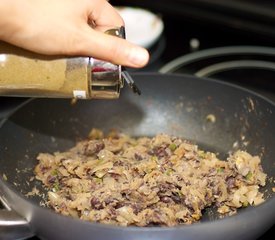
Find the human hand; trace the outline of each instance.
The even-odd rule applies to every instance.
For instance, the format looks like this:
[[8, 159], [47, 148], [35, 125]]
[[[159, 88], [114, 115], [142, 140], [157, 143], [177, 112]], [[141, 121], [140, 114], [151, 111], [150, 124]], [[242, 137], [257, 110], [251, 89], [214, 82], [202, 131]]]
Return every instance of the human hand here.
[[[0, 39], [15, 45], [41, 54], [52, 55], [89, 56], [106, 61], [121, 65], [132, 67], [142, 67], [147, 64], [149, 57], [148, 51], [123, 39], [103, 33], [106, 30], [124, 25], [123, 20], [112, 6], [105, 0], [12, 0], [0, 0]], [[92, 22], [94, 27], [89, 26]]]

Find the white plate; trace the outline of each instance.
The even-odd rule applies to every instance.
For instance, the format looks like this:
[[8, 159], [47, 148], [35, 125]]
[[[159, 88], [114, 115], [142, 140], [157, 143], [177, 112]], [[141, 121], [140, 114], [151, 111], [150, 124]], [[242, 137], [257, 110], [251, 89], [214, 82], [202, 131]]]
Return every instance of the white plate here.
[[160, 17], [149, 11], [144, 9], [131, 7], [115, 7], [123, 19], [125, 23], [126, 39], [131, 42], [146, 48], [150, 48], [159, 38], [163, 32], [164, 26], [162, 19]]

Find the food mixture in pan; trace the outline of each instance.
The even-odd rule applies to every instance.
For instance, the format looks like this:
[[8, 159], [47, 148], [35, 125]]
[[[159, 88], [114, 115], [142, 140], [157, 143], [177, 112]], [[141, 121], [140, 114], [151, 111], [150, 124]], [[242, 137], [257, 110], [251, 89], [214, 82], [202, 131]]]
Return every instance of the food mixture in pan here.
[[145, 137], [135, 138], [114, 131], [104, 137], [101, 131], [93, 129], [88, 139], [78, 142], [76, 146], [65, 152], [47, 153], [41, 153], [38, 157], [39, 162], [35, 169], [36, 178], [42, 181], [48, 190], [48, 203], [56, 212], [89, 221], [126, 226], [132, 225], [137, 226], [171, 226], [196, 222], [202, 217], [202, 211], [209, 206], [215, 206], [221, 215], [230, 215], [236, 213], [238, 208], [259, 204], [264, 201], [263, 196], [258, 187], [265, 185], [266, 175], [262, 170], [260, 158], [243, 151], [238, 151], [230, 155], [226, 161], [222, 161], [213, 153], [200, 150], [197, 145], [183, 139], [163, 134], [159, 134], [152, 138]]

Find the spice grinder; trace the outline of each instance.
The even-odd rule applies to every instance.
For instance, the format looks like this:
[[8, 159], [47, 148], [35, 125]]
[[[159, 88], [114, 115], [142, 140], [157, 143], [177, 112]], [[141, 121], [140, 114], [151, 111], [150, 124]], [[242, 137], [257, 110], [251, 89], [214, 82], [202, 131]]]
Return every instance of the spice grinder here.
[[[77, 57], [51, 56], [41, 55], [9, 44], [4, 42], [0, 42], [0, 96], [35, 97], [62, 98], [89, 99], [114, 99], [118, 98], [120, 94], [120, 90], [124, 85], [124, 80], [127, 81], [134, 92], [140, 93], [129, 74], [123, 71], [121, 66], [90, 57]], [[124, 26], [119, 28], [111, 29], [105, 33], [123, 38], [125, 38]]]

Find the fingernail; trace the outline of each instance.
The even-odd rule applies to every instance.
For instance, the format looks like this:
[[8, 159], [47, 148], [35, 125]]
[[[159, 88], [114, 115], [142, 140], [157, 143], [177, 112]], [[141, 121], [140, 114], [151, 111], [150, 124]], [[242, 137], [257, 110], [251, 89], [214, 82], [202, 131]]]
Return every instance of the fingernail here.
[[147, 50], [143, 48], [139, 47], [133, 47], [129, 55], [129, 60], [131, 63], [132, 64], [137, 67], [141, 67], [147, 64], [147, 63], [149, 59], [149, 54]]

